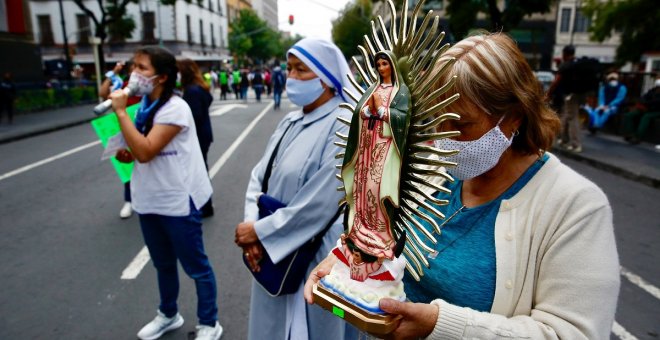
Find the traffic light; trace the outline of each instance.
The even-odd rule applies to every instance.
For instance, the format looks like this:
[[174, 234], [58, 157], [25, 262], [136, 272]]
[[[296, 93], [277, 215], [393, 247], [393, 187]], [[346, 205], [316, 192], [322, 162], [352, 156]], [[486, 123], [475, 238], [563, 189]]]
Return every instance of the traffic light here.
[[293, 15], [289, 15], [288, 20], [289, 24], [292, 25], [293, 25], [294, 21], [294, 17]]

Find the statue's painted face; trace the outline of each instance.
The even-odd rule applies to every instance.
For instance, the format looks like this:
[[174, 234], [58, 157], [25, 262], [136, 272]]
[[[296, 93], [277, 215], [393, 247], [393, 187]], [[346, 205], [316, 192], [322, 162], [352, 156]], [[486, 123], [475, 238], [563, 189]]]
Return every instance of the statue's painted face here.
[[379, 73], [384, 80], [391, 79], [391, 66], [390, 62], [386, 59], [378, 59], [376, 63], [376, 66]]

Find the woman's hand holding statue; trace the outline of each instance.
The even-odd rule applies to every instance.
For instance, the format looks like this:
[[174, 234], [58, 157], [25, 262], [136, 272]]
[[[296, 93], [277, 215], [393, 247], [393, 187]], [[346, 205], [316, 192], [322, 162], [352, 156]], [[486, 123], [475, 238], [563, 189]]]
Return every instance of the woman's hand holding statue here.
[[424, 338], [431, 334], [434, 328], [439, 315], [439, 306], [432, 304], [406, 302], [402, 302], [388, 298], [380, 299], [380, 308], [384, 311], [391, 314], [400, 315], [403, 317], [398, 326], [393, 332], [384, 337], [387, 339], [411, 339]]

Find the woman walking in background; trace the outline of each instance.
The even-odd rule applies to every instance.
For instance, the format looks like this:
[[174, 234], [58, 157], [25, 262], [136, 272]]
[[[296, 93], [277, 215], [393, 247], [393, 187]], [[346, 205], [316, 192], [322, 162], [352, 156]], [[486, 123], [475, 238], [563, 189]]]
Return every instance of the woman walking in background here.
[[[194, 120], [198, 138], [202, 154], [207, 171], [208, 171], [208, 153], [210, 146], [213, 141], [212, 127], [209, 114], [209, 110], [213, 97], [210, 92], [210, 88], [208, 84], [204, 82], [203, 77], [196, 63], [188, 58], [178, 61], [179, 72], [181, 76], [181, 85], [183, 89], [183, 98], [190, 107]], [[208, 217], [214, 214], [212, 199], [210, 198], [201, 209], [202, 217]]]

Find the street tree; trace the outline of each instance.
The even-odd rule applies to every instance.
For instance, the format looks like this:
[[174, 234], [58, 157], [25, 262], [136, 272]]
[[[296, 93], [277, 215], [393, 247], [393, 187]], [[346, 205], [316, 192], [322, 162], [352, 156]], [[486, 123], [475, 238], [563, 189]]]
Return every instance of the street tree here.
[[348, 3], [340, 12], [337, 18], [332, 22], [332, 38], [335, 43], [342, 52], [345, 57], [348, 58], [359, 53], [357, 46], [364, 44], [363, 36], [368, 35], [371, 29], [370, 21], [372, 20], [371, 12], [372, 8], [372, 4], [370, 0], [358, 0], [355, 2]]
[[229, 44], [229, 48], [241, 64], [250, 61], [260, 63], [276, 55], [282, 50], [280, 33], [269, 27], [265, 21], [258, 17], [254, 11], [250, 9], [242, 9], [239, 14], [230, 24], [231, 31], [228, 36]]
[[499, 8], [497, 0], [449, 0], [446, 9], [447, 16], [449, 17], [449, 25], [455, 39], [458, 40], [466, 36], [475, 25], [479, 13], [487, 14], [486, 15], [490, 24], [487, 28], [493, 31], [509, 31], [518, 26], [525, 16], [537, 13], [548, 13], [556, 0], [507, 0], [503, 10]]
[[94, 24], [94, 36], [101, 40], [97, 47], [100, 65], [103, 67], [105, 63], [103, 48], [109, 32], [114, 39], [120, 40], [126, 38], [130, 38], [135, 26], [133, 19], [126, 14], [126, 6], [130, 3], [137, 3], [139, 0], [109, 0], [105, 1], [99, 0], [96, 3], [100, 12], [99, 16], [86, 5], [83, 0], [73, 0], [76, 5], [87, 15]]
[[628, 62], [639, 63], [642, 53], [650, 51], [660, 51], [660, 13], [657, 0], [630, 0], [602, 2], [594, 0], [587, 0], [582, 9], [587, 16], [594, 19], [589, 30], [591, 34], [591, 39], [601, 42], [612, 36], [613, 32], [621, 32], [621, 42], [616, 51], [616, 61], [621, 64]]

